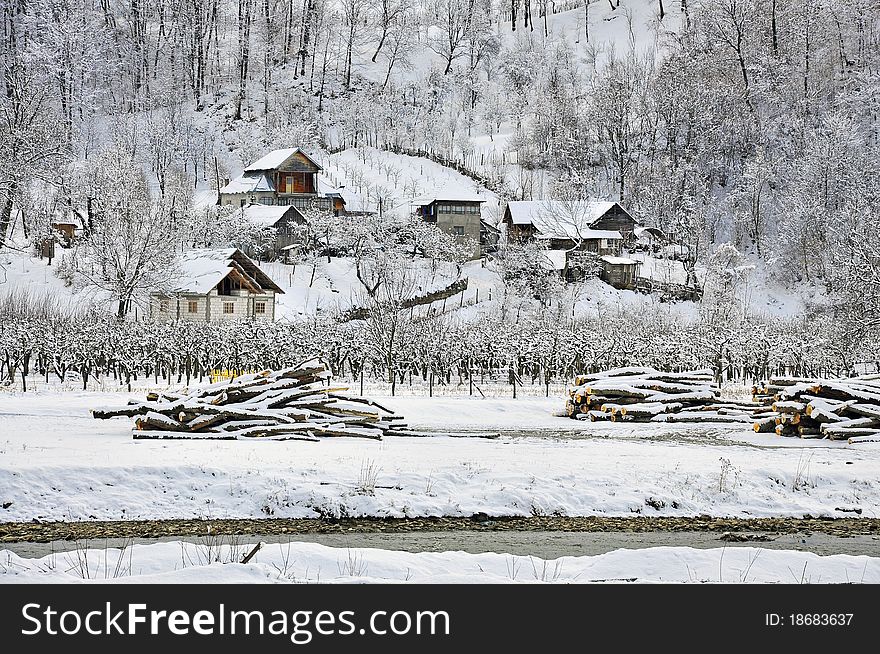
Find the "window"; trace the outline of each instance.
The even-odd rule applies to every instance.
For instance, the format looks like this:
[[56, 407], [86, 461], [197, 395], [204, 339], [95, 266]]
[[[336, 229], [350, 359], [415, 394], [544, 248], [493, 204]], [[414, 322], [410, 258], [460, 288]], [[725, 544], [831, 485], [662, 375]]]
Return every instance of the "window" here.
[[247, 203], [247, 200], [245, 199], [241, 199], [240, 201], [240, 205], [241, 207], [245, 207]]
[[188, 302], [188, 312], [191, 313], [197, 313], [198, 311], [198, 301], [190, 300]]
[[294, 192], [294, 177], [291, 175], [287, 175], [285, 178], [285, 192], [290, 193]]
[[169, 304], [168, 300], [160, 300], [159, 305], [159, 311], [162, 313], [167, 313], [169, 310]]
[[224, 302], [223, 305], [223, 313], [226, 314], [234, 314], [234, 303], [230, 302]]
[[255, 315], [266, 315], [266, 301], [259, 301], [255, 303]]
[[465, 230], [464, 226], [454, 226], [453, 229], [453, 234], [456, 236], [464, 236], [465, 234]]

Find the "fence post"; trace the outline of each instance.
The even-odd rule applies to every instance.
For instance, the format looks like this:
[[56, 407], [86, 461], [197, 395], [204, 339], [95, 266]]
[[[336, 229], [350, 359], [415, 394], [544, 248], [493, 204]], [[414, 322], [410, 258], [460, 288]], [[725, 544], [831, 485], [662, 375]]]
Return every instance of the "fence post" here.
[[432, 370], [429, 375], [429, 397], [433, 397], [433, 381], [434, 375]]

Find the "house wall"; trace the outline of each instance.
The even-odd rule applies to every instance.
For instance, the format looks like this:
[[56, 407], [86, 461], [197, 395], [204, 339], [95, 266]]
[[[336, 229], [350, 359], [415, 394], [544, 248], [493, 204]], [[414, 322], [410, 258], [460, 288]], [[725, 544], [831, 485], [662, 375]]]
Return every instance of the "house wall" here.
[[[209, 320], [217, 322], [250, 318], [262, 321], [274, 321], [275, 309], [274, 291], [266, 291], [265, 295], [248, 294], [244, 295], [219, 295], [215, 288], [207, 295]], [[266, 313], [262, 315], [255, 314], [255, 302], [266, 301]], [[224, 313], [224, 303], [231, 303], [233, 307], [233, 313], [229, 314]]]
[[[250, 294], [242, 296], [219, 295], [215, 288], [206, 295], [186, 294], [169, 297], [154, 295], [150, 297], [150, 316], [158, 320], [202, 321], [215, 322], [231, 320], [252, 319], [272, 322], [275, 317], [275, 293], [269, 290], [263, 295]], [[266, 313], [261, 315], [255, 314], [255, 302], [266, 301]], [[233, 303], [233, 314], [225, 314], [223, 310], [224, 303]], [[197, 311], [193, 313], [189, 312], [189, 301], [194, 301], [198, 303]], [[162, 310], [163, 301], [167, 310]]]
[[[313, 173], [304, 172], [282, 171], [276, 172], [276, 181], [275, 186], [279, 194], [315, 194], [315, 182]], [[287, 184], [287, 177], [292, 177], [291, 184]]]
[[471, 253], [471, 258], [476, 259], [481, 256], [480, 245], [480, 203], [474, 202], [462, 202], [438, 201], [432, 204], [433, 214], [431, 218], [435, 219], [438, 227], [447, 234], [455, 235], [455, 227], [462, 227], [465, 233], [456, 239], [461, 242], [468, 238], [473, 239], [475, 246]]
[[276, 193], [269, 191], [258, 191], [260, 192], [238, 193], [231, 194], [229, 193], [220, 193], [220, 205], [230, 205], [236, 208], [239, 208], [251, 202], [271, 205], [275, 204]]
[[278, 170], [286, 172], [300, 172], [317, 173], [320, 169], [301, 153], [297, 152], [281, 165]]
[[590, 226], [592, 229], [618, 231], [625, 237], [632, 233], [636, 225], [635, 220], [625, 211], [620, 207], [616, 205], [600, 218], [600, 219]]

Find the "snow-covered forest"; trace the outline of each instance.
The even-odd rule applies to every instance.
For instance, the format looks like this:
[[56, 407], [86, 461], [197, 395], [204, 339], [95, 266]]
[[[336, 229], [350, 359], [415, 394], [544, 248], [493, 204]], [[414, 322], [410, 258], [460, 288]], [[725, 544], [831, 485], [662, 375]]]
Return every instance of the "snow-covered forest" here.
[[[880, 6], [871, 0], [161, 0], [4, 1], [0, 50], [0, 267], [13, 269], [11, 256], [35, 254], [55, 214], [69, 207], [85, 207], [89, 218], [78, 246], [57, 252], [54, 275], [81, 299], [69, 305], [34, 293], [5, 292], [0, 331], [4, 378], [30, 372], [132, 375], [198, 376], [213, 367], [283, 366], [314, 349], [325, 352], [340, 375], [357, 374], [363, 366], [378, 378], [416, 374], [467, 378], [468, 371], [517, 370], [521, 376], [566, 377], [586, 368], [632, 364], [715, 368], [719, 376], [760, 376], [771, 370], [846, 372], [877, 360], [880, 326]], [[404, 212], [339, 230], [333, 247], [357, 261], [367, 319], [343, 321], [331, 312], [273, 324], [181, 325], [133, 319], [129, 309], [162, 283], [176, 253], [193, 246], [253, 245], [258, 239], [229, 212], [196, 210], [192, 201], [271, 149], [301, 147], [327, 163], [335, 154], [376, 149], [409, 154], [453, 167], [499, 201], [483, 215], [497, 222], [505, 200], [598, 198], [621, 201], [641, 222], [675, 236], [705, 280], [702, 302], [688, 311], [672, 311], [666, 303], [579, 310], [579, 293], [536, 264], [536, 252], [512, 249], [489, 263], [498, 276], [496, 300], [474, 311], [415, 318], [402, 302], [411, 250], [460, 265], [462, 256], [435, 234], [413, 227]], [[749, 309], [751, 278], [759, 277], [810, 299], [798, 314], [775, 318]], [[365, 205], [402, 185], [390, 168], [347, 185], [361, 188]], [[319, 273], [332, 227], [324, 226], [301, 261]], [[106, 317], [87, 308], [85, 289], [98, 289], [113, 306]]]

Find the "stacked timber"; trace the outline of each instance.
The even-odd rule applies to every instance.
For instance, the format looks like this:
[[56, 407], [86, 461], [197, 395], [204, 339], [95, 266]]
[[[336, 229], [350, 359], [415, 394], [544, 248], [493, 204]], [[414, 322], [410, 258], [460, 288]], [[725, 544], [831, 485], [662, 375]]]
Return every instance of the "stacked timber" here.
[[404, 425], [400, 416], [368, 399], [351, 397], [344, 394], [346, 388], [330, 386], [331, 374], [326, 363], [319, 359], [310, 359], [295, 366], [277, 371], [264, 371], [181, 392], [148, 393], [146, 401], [130, 401], [126, 408], [93, 411], [93, 417], [100, 419], [122, 416], [136, 417], [133, 437], [137, 439], [298, 440], [316, 441], [321, 436], [342, 436], [381, 439], [383, 435], [402, 432]]
[[769, 405], [770, 409], [777, 414], [772, 422], [755, 421], [753, 428], [757, 432], [773, 432], [785, 436], [799, 436], [803, 438], [825, 438], [835, 440], [846, 440], [851, 443], [880, 441], [880, 375], [840, 379], [772, 378], [753, 389], [755, 399]]
[[751, 423], [757, 418], [762, 418], [771, 415], [766, 406], [755, 402], [740, 402], [720, 399], [720, 390], [714, 382], [712, 370], [700, 370], [681, 372], [666, 372], [644, 367], [628, 367], [579, 376], [570, 390], [566, 408], [568, 416], [576, 419], [596, 421], [600, 420], [644, 422], [732, 422]]

